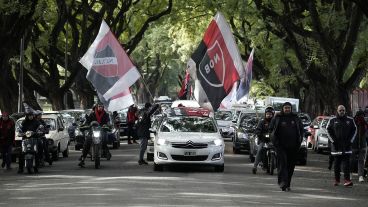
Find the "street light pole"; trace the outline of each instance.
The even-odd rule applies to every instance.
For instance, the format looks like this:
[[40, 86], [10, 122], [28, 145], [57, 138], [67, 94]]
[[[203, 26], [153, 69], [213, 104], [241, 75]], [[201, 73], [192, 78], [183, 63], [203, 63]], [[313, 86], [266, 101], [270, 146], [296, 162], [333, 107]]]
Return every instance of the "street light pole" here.
[[23, 93], [23, 73], [24, 55], [24, 37], [21, 38], [20, 49], [20, 66], [19, 83], [19, 94], [18, 101], [18, 113], [21, 112], [22, 112]]

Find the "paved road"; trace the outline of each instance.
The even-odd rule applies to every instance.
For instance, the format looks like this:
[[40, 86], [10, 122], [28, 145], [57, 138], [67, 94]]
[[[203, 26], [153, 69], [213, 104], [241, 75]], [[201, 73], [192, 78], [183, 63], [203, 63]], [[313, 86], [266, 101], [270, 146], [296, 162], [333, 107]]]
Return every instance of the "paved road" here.
[[16, 167], [11, 171], [0, 170], [0, 206], [58, 206], [62, 207], [71, 206], [168, 206], [304, 206], [357, 206], [362, 207], [368, 204], [368, 183], [361, 184], [356, 182], [353, 188], [332, 187], [332, 173], [326, 169], [328, 156], [310, 153], [307, 166], [297, 166], [291, 192], [281, 192], [276, 183], [276, 176], [271, 176], [261, 172], [256, 175], [251, 174], [252, 165], [245, 154], [235, 155], [230, 152], [230, 143], [227, 143], [225, 159], [225, 173], [216, 173], [210, 168], [205, 167], [197, 168], [187, 167], [166, 169], [162, 172], [153, 172], [151, 163], [145, 167], [137, 165], [138, 151], [138, 145], [129, 145], [123, 144], [119, 150], [112, 150], [113, 157], [111, 161], [102, 161], [102, 169], [94, 170], [92, 162], [86, 162], [86, 168], [82, 169], [77, 166], [80, 151], [71, 150], [69, 158], [62, 158], [53, 165], [42, 168], [38, 175], [16, 175]]

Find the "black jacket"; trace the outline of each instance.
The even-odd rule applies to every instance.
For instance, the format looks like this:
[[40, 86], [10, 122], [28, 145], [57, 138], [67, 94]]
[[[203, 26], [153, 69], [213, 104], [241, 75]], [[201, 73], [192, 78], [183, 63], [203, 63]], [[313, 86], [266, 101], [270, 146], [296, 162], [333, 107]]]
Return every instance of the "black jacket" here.
[[273, 143], [275, 147], [279, 148], [292, 149], [298, 150], [300, 147], [301, 143], [303, 139], [304, 130], [302, 122], [299, 117], [295, 114], [293, 113], [287, 114], [280, 112], [282, 113], [277, 114], [271, 121], [269, 128], [271, 132], [272, 136], [271, 138]]
[[[97, 121], [96, 114], [93, 110], [90, 115], [86, 117], [86, 120], [85, 125], [91, 125], [89, 124], [93, 121]], [[100, 126], [107, 125], [109, 124], [110, 120], [108, 113], [105, 111], [102, 117], [101, 121]]]
[[257, 134], [258, 140], [259, 143], [256, 144], [259, 144], [260, 142], [265, 142], [266, 141], [265, 134], [268, 133], [269, 133], [269, 129], [270, 121], [265, 120], [267, 119], [262, 119], [258, 124], [256, 129], [255, 130], [255, 131], [256, 136]]
[[156, 103], [153, 107], [149, 108], [145, 108], [141, 109], [138, 113], [137, 134], [139, 138], [144, 138], [148, 139], [150, 136], [150, 132], [149, 130], [151, 126], [151, 115], [158, 109], [159, 105], [157, 104]]
[[327, 125], [327, 130], [330, 136], [331, 140], [331, 154], [334, 155], [349, 153], [352, 153], [352, 144], [354, 140], [356, 133], [356, 127], [353, 118], [345, 116], [341, 116], [343, 117], [335, 117], [331, 119]]
[[25, 119], [21, 124], [20, 128], [21, 132], [26, 133], [24, 132], [31, 131], [36, 132], [39, 126], [40, 126], [40, 122], [35, 119], [29, 120], [30, 119]]

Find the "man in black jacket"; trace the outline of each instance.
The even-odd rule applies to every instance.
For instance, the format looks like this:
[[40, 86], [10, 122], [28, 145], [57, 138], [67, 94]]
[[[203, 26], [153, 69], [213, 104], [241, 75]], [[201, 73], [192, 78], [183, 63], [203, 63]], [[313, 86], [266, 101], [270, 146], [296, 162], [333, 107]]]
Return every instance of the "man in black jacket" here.
[[[98, 102], [92, 109], [92, 111], [90, 115], [86, 117], [86, 122], [82, 125], [90, 125], [92, 121], [96, 121], [98, 122], [100, 126], [107, 125], [109, 124], [110, 119], [108, 114], [104, 109], [104, 105], [100, 102]], [[85, 139], [82, 152], [81, 160], [79, 164], [77, 164], [81, 167], [85, 167], [85, 163], [84, 161], [90, 149], [92, 143], [92, 139], [86, 136]], [[102, 147], [106, 155], [110, 153], [107, 146], [107, 140], [103, 139], [102, 143]]]
[[148, 140], [150, 137], [150, 132], [149, 130], [151, 126], [151, 115], [158, 109], [159, 105], [158, 104], [154, 104], [153, 108], [151, 103], [146, 103], [144, 108], [139, 111], [138, 116], [137, 130], [137, 134], [140, 140], [140, 149], [138, 165], [146, 164], [149, 164], [143, 159], [144, 155], [147, 148]]
[[304, 131], [302, 122], [298, 116], [292, 112], [292, 106], [290, 102], [285, 102], [282, 107], [282, 111], [273, 118], [270, 124], [270, 130], [272, 130], [272, 140], [274, 145], [276, 149], [278, 162], [278, 183], [282, 191], [290, 191], [291, 178], [294, 172], [297, 154], [299, 149], [301, 145], [302, 140]]
[[343, 164], [344, 177], [345, 179], [344, 186], [348, 187], [353, 185], [350, 178], [350, 156], [352, 153], [352, 144], [354, 140], [356, 133], [356, 127], [353, 118], [346, 116], [346, 111], [344, 105], [339, 105], [337, 109], [337, 116], [331, 119], [330, 120], [327, 125], [327, 130], [330, 136], [331, 146], [331, 153], [335, 158], [334, 170], [335, 176], [335, 186], [339, 185], [340, 181], [341, 164]]

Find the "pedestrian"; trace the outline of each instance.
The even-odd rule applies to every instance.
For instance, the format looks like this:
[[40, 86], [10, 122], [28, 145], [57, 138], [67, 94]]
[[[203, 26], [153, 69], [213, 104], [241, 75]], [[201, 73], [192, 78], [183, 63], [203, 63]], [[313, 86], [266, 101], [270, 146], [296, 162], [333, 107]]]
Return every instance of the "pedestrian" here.
[[344, 179], [345, 179], [344, 184], [345, 187], [354, 186], [350, 178], [350, 157], [352, 153], [352, 144], [354, 140], [356, 132], [356, 127], [353, 118], [347, 116], [345, 107], [343, 105], [339, 105], [337, 109], [337, 116], [330, 119], [327, 125], [327, 130], [330, 136], [329, 136], [331, 143], [331, 153], [334, 157], [334, 171], [335, 177], [334, 186], [338, 186], [340, 183], [340, 179], [341, 165], [343, 165]]
[[133, 143], [137, 143], [136, 140], [135, 122], [136, 122], [138, 118], [137, 115], [138, 108], [133, 105], [132, 105], [128, 108], [127, 119], [127, 127], [128, 144], [132, 144], [131, 138], [133, 141]]
[[364, 182], [364, 168], [367, 151], [367, 142], [368, 140], [367, 135], [368, 125], [365, 121], [364, 116], [364, 112], [362, 111], [358, 111], [355, 116], [354, 119], [357, 129], [357, 133], [352, 146], [352, 153], [350, 165], [354, 166], [351, 164], [355, 163], [355, 159], [357, 158], [358, 173], [359, 178], [359, 182]]
[[281, 112], [275, 115], [270, 124], [271, 138], [275, 147], [277, 155], [278, 180], [278, 184], [282, 191], [290, 191], [291, 179], [294, 172], [297, 154], [301, 144], [303, 136], [304, 130], [302, 122], [296, 114], [292, 112], [292, 104], [289, 102], [285, 102], [282, 106]]
[[138, 164], [140, 165], [145, 164], [149, 164], [143, 159], [144, 155], [147, 148], [148, 140], [150, 137], [150, 132], [149, 130], [151, 126], [151, 115], [158, 109], [159, 105], [155, 104], [153, 107], [151, 103], [146, 103], [143, 109], [141, 109], [138, 113], [137, 134], [140, 140], [140, 148]]
[[9, 113], [5, 112], [2, 112], [2, 116], [0, 119], [0, 140], [1, 152], [3, 160], [1, 166], [2, 168], [6, 167], [7, 171], [11, 169], [11, 158], [12, 148], [15, 138], [15, 124], [13, 120], [9, 118]]

